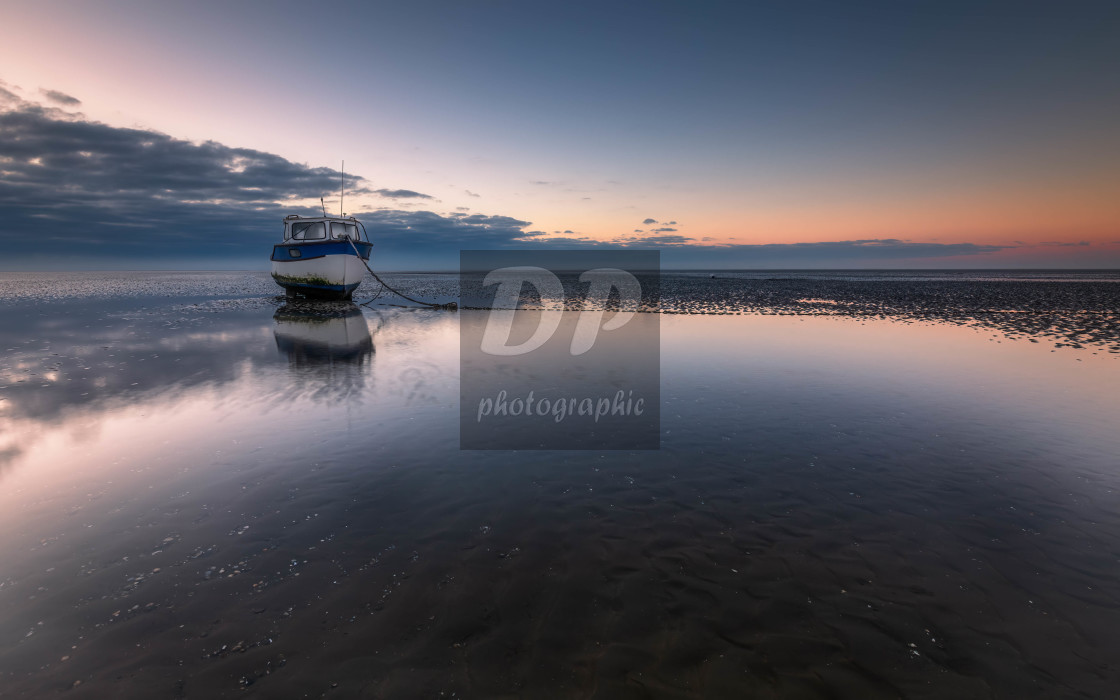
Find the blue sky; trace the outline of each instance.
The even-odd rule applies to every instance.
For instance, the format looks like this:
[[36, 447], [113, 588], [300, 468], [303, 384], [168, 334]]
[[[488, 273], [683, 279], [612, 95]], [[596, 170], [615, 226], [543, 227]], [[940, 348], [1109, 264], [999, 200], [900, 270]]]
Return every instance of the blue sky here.
[[1120, 43], [1114, 40], [1120, 9], [1115, 3], [526, 3], [504, 2], [151, 4], [136, 2], [46, 2], [9, 8], [10, 35], [0, 50], [0, 214], [10, 267], [263, 267], [283, 213], [306, 211], [323, 196], [337, 206], [334, 178], [343, 158], [355, 178], [346, 209], [368, 221], [386, 268], [452, 265], [460, 246], [657, 246], [668, 264], [759, 267], [1108, 267], [1120, 265]]

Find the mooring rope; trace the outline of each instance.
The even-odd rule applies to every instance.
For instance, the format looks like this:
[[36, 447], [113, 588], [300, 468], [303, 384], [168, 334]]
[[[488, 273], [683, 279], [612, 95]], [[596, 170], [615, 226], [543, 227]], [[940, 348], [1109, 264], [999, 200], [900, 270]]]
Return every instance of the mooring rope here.
[[[382, 280], [370, 267], [365, 259], [361, 255], [352, 239], [348, 238], [347, 239], [358, 258], [370, 274], [386, 289], [411, 302], [433, 308], [440, 309], [454, 310], [458, 308], [456, 301], [444, 304], [434, 303], [414, 299], [393, 288]], [[381, 292], [376, 296], [367, 303], [368, 304], [380, 296]]]
[[372, 298], [367, 301], [358, 305], [365, 306], [369, 304], [378, 299], [384, 292], [387, 288], [382, 284], [380, 284], [378, 293]]

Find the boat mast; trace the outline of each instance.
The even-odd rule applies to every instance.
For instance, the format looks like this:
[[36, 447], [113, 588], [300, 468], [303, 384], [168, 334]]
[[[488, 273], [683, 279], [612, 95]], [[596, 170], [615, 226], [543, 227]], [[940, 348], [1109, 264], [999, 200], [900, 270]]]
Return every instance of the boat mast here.
[[343, 205], [344, 197], [344, 193], [345, 161], [342, 159], [341, 178], [340, 207], [340, 217], [344, 216]]

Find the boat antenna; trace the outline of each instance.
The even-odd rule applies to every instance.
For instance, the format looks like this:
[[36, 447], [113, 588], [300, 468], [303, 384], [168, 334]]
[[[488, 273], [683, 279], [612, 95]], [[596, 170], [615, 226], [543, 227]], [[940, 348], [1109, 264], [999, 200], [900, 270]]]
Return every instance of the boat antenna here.
[[340, 207], [340, 217], [344, 216], [343, 205], [344, 198], [345, 168], [345, 161], [342, 159], [341, 178]]
[[323, 198], [322, 195], [320, 199], [321, 201], [321, 205], [323, 213], [324, 218], [325, 217], [327, 216], [325, 208], [325, 203]]

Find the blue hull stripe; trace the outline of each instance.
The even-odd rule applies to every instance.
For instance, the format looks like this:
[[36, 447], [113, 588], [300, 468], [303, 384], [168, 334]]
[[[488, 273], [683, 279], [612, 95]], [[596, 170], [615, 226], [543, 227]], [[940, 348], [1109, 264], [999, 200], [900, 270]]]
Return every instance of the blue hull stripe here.
[[[277, 262], [288, 262], [310, 260], [325, 257], [329, 255], [355, 255], [354, 247], [356, 247], [362, 260], [369, 260], [372, 244], [365, 242], [354, 242], [352, 247], [351, 243], [346, 241], [326, 241], [324, 242], [310, 242], [281, 244], [275, 245], [270, 260]], [[291, 255], [292, 250], [299, 251], [296, 256]]]

